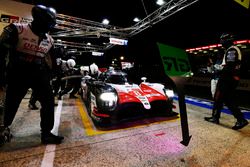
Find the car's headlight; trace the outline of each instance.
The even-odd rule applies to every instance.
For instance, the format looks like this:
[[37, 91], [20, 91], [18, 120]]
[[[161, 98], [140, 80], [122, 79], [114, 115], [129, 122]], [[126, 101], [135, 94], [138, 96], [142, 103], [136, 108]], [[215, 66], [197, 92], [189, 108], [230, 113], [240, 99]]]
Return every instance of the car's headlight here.
[[164, 89], [165, 93], [169, 98], [173, 98], [174, 96], [174, 91], [170, 89], [165, 89], [165, 91]]
[[116, 106], [117, 100], [117, 95], [115, 93], [111, 92], [105, 92], [106, 93], [102, 93], [100, 96], [101, 101], [102, 100], [104, 105], [108, 107], [112, 107]]

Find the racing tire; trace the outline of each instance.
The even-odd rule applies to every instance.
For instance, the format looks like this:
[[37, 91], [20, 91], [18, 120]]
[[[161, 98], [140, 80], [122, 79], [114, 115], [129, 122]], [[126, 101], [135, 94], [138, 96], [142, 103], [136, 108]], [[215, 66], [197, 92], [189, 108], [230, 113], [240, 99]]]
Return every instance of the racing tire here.
[[90, 117], [91, 109], [91, 100], [90, 93], [91, 92], [87, 91], [86, 99], [83, 99], [84, 103], [85, 103], [86, 109]]

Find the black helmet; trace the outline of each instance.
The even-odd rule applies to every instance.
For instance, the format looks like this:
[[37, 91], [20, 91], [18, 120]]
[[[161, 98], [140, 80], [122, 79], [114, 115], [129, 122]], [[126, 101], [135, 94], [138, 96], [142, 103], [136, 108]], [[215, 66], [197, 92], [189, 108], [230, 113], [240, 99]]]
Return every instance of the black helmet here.
[[56, 24], [56, 11], [55, 9], [51, 7], [47, 7], [43, 5], [35, 5], [32, 9], [32, 14], [33, 20], [37, 26], [41, 29], [46, 32], [47, 31], [51, 30]]
[[234, 36], [231, 34], [227, 33], [223, 33], [220, 37], [220, 43], [221, 43], [223, 47], [228, 47], [232, 45], [234, 40]]

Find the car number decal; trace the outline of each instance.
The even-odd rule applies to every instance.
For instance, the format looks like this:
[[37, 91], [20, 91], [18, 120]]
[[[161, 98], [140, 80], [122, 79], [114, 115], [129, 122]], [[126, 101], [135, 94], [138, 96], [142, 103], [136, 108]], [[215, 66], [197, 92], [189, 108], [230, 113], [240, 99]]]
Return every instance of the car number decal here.
[[150, 109], [151, 107], [151, 106], [148, 100], [145, 96], [137, 96], [137, 97], [142, 103], [145, 109]]

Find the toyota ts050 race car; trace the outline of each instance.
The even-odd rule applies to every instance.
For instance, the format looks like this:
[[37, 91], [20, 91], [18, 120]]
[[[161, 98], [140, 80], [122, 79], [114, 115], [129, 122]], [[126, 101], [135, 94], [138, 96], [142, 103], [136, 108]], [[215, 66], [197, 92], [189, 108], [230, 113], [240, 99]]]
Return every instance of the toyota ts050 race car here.
[[165, 116], [169, 116], [178, 115], [172, 111], [173, 107], [173, 100], [172, 98], [174, 95], [173, 91], [166, 88], [163, 84], [157, 83], [152, 83], [146, 82], [146, 78], [144, 77], [141, 79], [143, 80], [139, 85], [134, 83], [129, 82], [128, 78], [126, 73], [118, 70], [113, 70], [104, 72], [99, 75], [98, 79], [92, 79], [88, 78], [83, 85], [84, 85], [82, 96], [89, 114], [95, 123], [102, 124], [108, 122], [112, 122], [112, 119], [118, 119], [129, 118], [129, 116], [154, 114], [161, 113]]

